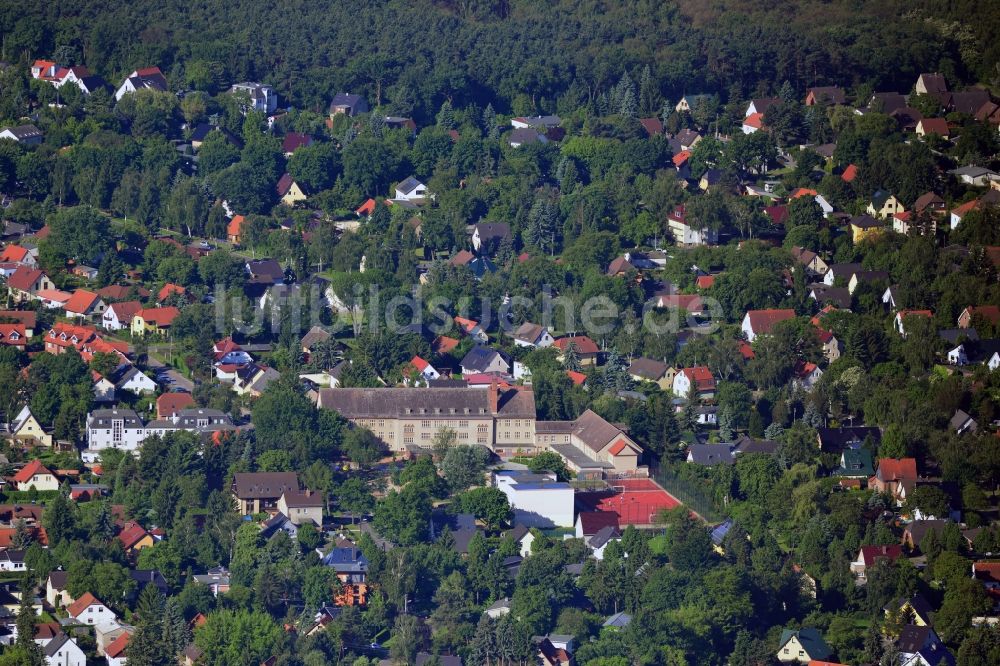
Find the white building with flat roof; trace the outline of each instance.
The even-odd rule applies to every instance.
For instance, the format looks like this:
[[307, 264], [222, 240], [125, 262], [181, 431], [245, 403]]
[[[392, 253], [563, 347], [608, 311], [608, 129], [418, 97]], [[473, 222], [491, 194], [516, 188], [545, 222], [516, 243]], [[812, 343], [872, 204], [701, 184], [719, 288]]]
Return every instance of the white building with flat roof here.
[[568, 483], [557, 481], [554, 473], [544, 473], [538, 474], [525, 471], [501, 470], [494, 473], [494, 485], [506, 495], [513, 510], [513, 523], [531, 527], [547, 528], [558, 527], [572, 527], [574, 523], [574, 490]]

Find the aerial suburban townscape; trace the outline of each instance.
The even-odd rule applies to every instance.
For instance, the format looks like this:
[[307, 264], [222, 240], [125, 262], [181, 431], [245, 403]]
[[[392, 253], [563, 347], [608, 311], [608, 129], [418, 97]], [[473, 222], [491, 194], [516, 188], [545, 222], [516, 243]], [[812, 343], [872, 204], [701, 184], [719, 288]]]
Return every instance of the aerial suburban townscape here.
[[0, 3], [0, 666], [572, 666], [1000, 666], [1000, 4], [995, 0], [805, 0], [773, 1], [398, 0], [314, 3]]

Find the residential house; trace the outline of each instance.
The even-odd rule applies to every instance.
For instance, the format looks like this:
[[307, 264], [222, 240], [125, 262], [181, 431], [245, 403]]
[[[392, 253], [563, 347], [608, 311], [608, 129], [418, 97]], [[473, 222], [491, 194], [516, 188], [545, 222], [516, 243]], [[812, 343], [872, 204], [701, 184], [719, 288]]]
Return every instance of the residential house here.
[[814, 276], [822, 276], [829, 270], [829, 266], [816, 252], [800, 247], [793, 247], [791, 251], [793, 258], [800, 264], [804, 266], [807, 273]]
[[902, 543], [908, 547], [911, 551], [919, 550], [924, 540], [930, 532], [936, 532], [938, 537], [940, 537], [945, 527], [949, 521], [940, 519], [917, 519], [906, 525], [903, 532]]
[[280, 498], [287, 492], [296, 492], [300, 489], [297, 476], [294, 472], [250, 472], [234, 474], [231, 490], [234, 499], [237, 505], [237, 509], [241, 515], [251, 515], [263, 512], [272, 512], [277, 510]]
[[18, 324], [23, 328], [24, 335], [29, 338], [35, 335], [37, 324], [37, 313], [32, 310], [19, 311], [17, 310], [0, 310], [0, 322], [6, 322]]
[[510, 374], [511, 364], [502, 352], [488, 347], [474, 346], [463, 358], [460, 363], [461, 370], [463, 375], [491, 373], [497, 373]]
[[956, 177], [962, 184], [980, 187], [985, 187], [990, 185], [990, 183], [1000, 180], [1000, 175], [987, 168], [972, 165], [968, 165], [951, 170], [948, 172]]
[[554, 339], [547, 328], [530, 322], [525, 322], [518, 327], [513, 333], [513, 338], [515, 346], [534, 348], [543, 348], [552, 346]]
[[537, 437], [536, 444], [539, 448], [549, 448], [562, 456], [570, 469], [576, 473], [578, 478], [601, 478], [606, 474], [631, 474], [639, 470], [638, 461], [643, 449], [618, 426], [610, 423], [594, 412], [588, 409], [575, 420], [567, 422], [539, 422], [536, 426]]
[[954, 666], [955, 658], [945, 646], [930, 626], [918, 626], [912, 623], [903, 627], [895, 644], [900, 655], [900, 665], [905, 666]]
[[864, 446], [872, 450], [876, 449], [881, 440], [881, 430], [877, 427], [853, 426], [838, 428], [817, 428], [818, 447], [822, 452], [839, 454], [848, 449], [854, 449]]
[[18, 491], [27, 491], [33, 488], [39, 491], [53, 491], [59, 489], [59, 482], [54, 473], [43, 465], [40, 460], [36, 459], [31, 461], [19, 470], [12, 478], [13, 483]]
[[114, 384], [115, 392], [128, 391], [136, 395], [153, 394], [158, 390], [158, 386], [155, 382], [133, 365], [127, 364], [122, 364], [109, 378]]
[[281, 176], [276, 186], [277, 193], [280, 200], [283, 204], [292, 207], [298, 202], [306, 200], [307, 196], [299, 184], [294, 180], [290, 174], [286, 173]]
[[476, 252], [492, 253], [505, 238], [510, 240], [511, 234], [509, 223], [479, 223], [474, 226], [472, 236], [472, 244]]
[[554, 340], [553, 345], [559, 352], [558, 360], [563, 364], [566, 351], [572, 346], [581, 367], [585, 367], [598, 365], [600, 350], [597, 344], [592, 339], [585, 335], [570, 335]]
[[255, 82], [241, 82], [231, 86], [230, 93], [244, 96], [249, 102], [249, 108], [262, 113], [269, 114], [273, 113], [277, 108], [278, 96], [271, 86]]
[[777, 323], [795, 318], [795, 311], [791, 309], [766, 309], [764, 310], [751, 310], [746, 313], [742, 321], [741, 328], [748, 341], [753, 342], [758, 335], [763, 335], [770, 334]]
[[224, 567], [219, 567], [209, 568], [206, 574], [192, 575], [194, 582], [208, 586], [214, 597], [227, 593], [230, 588], [230, 572]]
[[11, 573], [11, 572], [20, 573], [28, 571], [27, 567], [24, 560], [24, 550], [20, 550], [11, 548], [4, 548], [0, 550], [0, 572]]
[[705, 366], [696, 366], [680, 369], [675, 376], [672, 387], [674, 395], [678, 397], [687, 398], [693, 390], [696, 397], [702, 400], [707, 400], [714, 397], [716, 388], [716, 381], [709, 368]]
[[[255, 363], [251, 363], [236, 368], [232, 383], [234, 392], [241, 396], [248, 395], [252, 397], [259, 397], [270, 383], [280, 378], [280, 373], [271, 367]], [[219, 366], [220, 370], [225, 366]]]
[[607, 525], [599, 530], [596, 534], [585, 540], [585, 543], [590, 550], [593, 557], [597, 560], [602, 562], [605, 549], [610, 542], [621, 540], [621, 533], [617, 527], [611, 525]]
[[878, 462], [876, 473], [868, 479], [868, 486], [878, 492], [889, 494], [901, 503], [907, 493], [915, 487], [918, 476], [915, 458], [894, 459], [890, 458], [880, 458]]
[[975, 326], [975, 321], [978, 317], [994, 326], [1000, 324], [1000, 307], [993, 305], [983, 305], [979, 306], [968, 306], [961, 312], [958, 318], [958, 329], [968, 329]]
[[344, 114], [348, 116], [353, 116], [369, 112], [369, 107], [366, 99], [359, 95], [346, 93], [338, 93], [332, 98], [329, 108], [329, 113], [331, 117], [338, 114]]
[[673, 367], [663, 362], [653, 359], [638, 357], [631, 362], [628, 371], [629, 376], [635, 381], [651, 382], [658, 385], [663, 390], [672, 390], [673, 384], [676, 377], [676, 372]]
[[108, 666], [126, 666], [127, 662], [127, 648], [131, 638], [131, 634], [124, 631], [104, 648], [104, 655], [107, 661]]
[[429, 382], [440, 378], [440, 374], [429, 362], [418, 356], [415, 356], [411, 359], [410, 364], [417, 375], [425, 381]]
[[[918, 593], [911, 597], [895, 599], [884, 606], [883, 610], [887, 617], [895, 617], [902, 620], [904, 626], [910, 624], [920, 627], [931, 626], [933, 608], [923, 595]], [[973, 577], [975, 577], [975, 563], [973, 563]]]
[[846, 104], [846, 94], [843, 88], [830, 86], [808, 88], [805, 103], [808, 106], [821, 105], [842, 105]]
[[793, 371], [792, 382], [792, 386], [807, 392], [811, 390], [823, 375], [823, 371], [814, 363], [800, 360], [794, 367]]
[[230, 243], [234, 245], [240, 245], [242, 240], [242, 228], [246, 218], [242, 215], [234, 215], [227, 225], [227, 238]]
[[101, 322], [103, 327], [108, 330], [114, 331], [127, 329], [131, 329], [132, 324], [134, 317], [139, 311], [143, 309], [142, 304], [138, 301], [122, 301], [124, 302], [111, 303], [103, 313]]
[[395, 195], [394, 199], [397, 201], [411, 201], [415, 202], [422, 201], [428, 196], [427, 186], [414, 177], [410, 176], [395, 186]]
[[31, 146], [38, 145], [42, 143], [44, 136], [41, 130], [32, 124], [0, 128], [0, 139], [8, 139], [24, 145]]
[[978, 428], [978, 424], [969, 414], [958, 408], [950, 421], [950, 427], [959, 435], [968, 432], [976, 432]]
[[843, 263], [841, 264], [830, 264], [829, 269], [823, 277], [823, 283], [829, 286], [835, 286], [839, 283], [845, 286], [852, 276], [857, 272], [863, 270], [861, 263]]
[[913, 210], [919, 215], [927, 214], [936, 217], [942, 217], [947, 213], [945, 200], [933, 192], [927, 192], [919, 197], [914, 203]]
[[687, 218], [685, 206], [679, 205], [668, 215], [668, 229], [672, 235], [677, 245], [708, 245], [718, 243], [718, 234], [716, 230], [698, 226]]
[[76, 640], [61, 631], [42, 647], [42, 653], [45, 660], [46, 666], [87, 666], [87, 656]]
[[779, 645], [777, 656], [778, 660], [783, 663], [797, 662], [805, 664], [813, 660], [826, 660], [833, 653], [822, 637], [819, 631], [813, 628], [804, 627], [798, 630], [784, 629], [779, 640]]
[[872, 270], [870, 271], [858, 271], [852, 275], [848, 283], [848, 293], [852, 295], [862, 283], [870, 283], [887, 282], [890, 276], [887, 271]]
[[905, 338], [906, 336], [905, 322], [909, 319], [919, 317], [927, 318], [929, 319], [933, 317], [933, 313], [928, 310], [913, 310], [905, 309], [897, 311], [895, 318], [895, 328], [900, 335]]
[[856, 449], [845, 449], [841, 455], [839, 468], [833, 472], [835, 476], [847, 478], [852, 478], [867, 479], [874, 475], [875, 471], [871, 451], [864, 448], [858, 448]]
[[476, 321], [457, 316], [453, 318], [455, 324], [464, 335], [473, 338], [474, 341], [481, 344], [485, 344], [489, 339], [488, 335]]
[[86, 592], [66, 608], [69, 617], [80, 624], [91, 625], [96, 625], [111, 621], [116, 621], [117, 617], [113, 611], [90, 593]]
[[179, 308], [172, 306], [166, 307], [148, 308], [141, 309], [133, 315], [131, 330], [133, 335], [143, 337], [148, 334], [164, 335], [168, 332], [173, 321], [180, 313]]
[[732, 465], [734, 461], [733, 451], [731, 445], [727, 444], [693, 444], [688, 447], [686, 461], [690, 464], [706, 467], [713, 467], [719, 465]]
[[752, 134], [765, 128], [763, 113], [757, 112], [746, 116], [742, 122], [741, 129], [744, 134]]
[[948, 92], [947, 84], [944, 76], [939, 73], [921, 73], [918, 78], [914, 87], [914, 91], [918, 94], [937, 96]]
[[310, 522], [318, 527], [322, 527], [323, 519], [324, 499], [323, 494], [310, 490], [296, 490], [286, 489], [279, 498], [276, 505], [279, 512], [287, 516], [293, 524], [300, 525]]
[[541, 133], [537, 130], [532, 128], [514, 128], [506, 137], [508, 145], [513, 148], [518, 148], [522, 146], [538, 143], [544, 144], [548, 143], [548, 138], [545, 133]]
[[7, 286], [14, 303], [21, 303], [33, 300], [38, 292], [44, 290], [51, 290], [56, 287], [43, 271], [26, 266], [21, 266], [7, 278]]
[[50, 606], [57, 608], [68, 605], [73, 603], [73, 599], [69, 594], [66, 588], [68, 573], [62, 570], [51, 571], [46, 580], [46, 588], [45, 599]]
[[862, 545], [855, 560], [850, 563], [850, 572], [861, 582], [866, 581], [867, 571], [872, 567], [879, 561], [896, 562], [903, 554], [901, 545], [895, 544], [891, 545]]
[[947, 120], [943, 118], [922, 118], [917, 123], [916, 130], [916, 134], [922, 137], [926, 137], [933, 134], [947, 140], [950, 136], [949, 124]]
[[134, 521], [125, 521], [116, 537], [121, 544], [124, 551], [128, 554], [133, 554], [137, 553], [144, 548], [152, 547], [155, 542], [154, 537], [138, 523]]
[[33, 268], [37, 268], [37, 259], [30, 249], [17, 244], [7, 244], [0, 253], [0, 263], [7, 263], [14, 264], [18, 266], [27, 266]]
[[249, 278], [249, 282], [256, 285], [263, 285], [268, 286], [284, 283], [285, 274], [280, 265], [275, 259], [267, 258], [256, 260], [251, 260], [246, 263], [245, 268]]
[[707, 94], [689, 94], [683, 96], [675, 106], [675, 111], [678, 113], [690, 112], [698, 106], [709, 101], [712, 96]]
[[115, 93], [115, 97], [116, 101], [120, 101], [124, 95], [133, 93], [139, 90], [145, 90], [168, 91], [167, 81], [159, 68], [154, 66], [147, 68], [135, 70], [127, 77]]
[[879, 190], [874, 193], [866, 211], [868, 215], [884, 220], [891, 218], [896, 213], [904, 211], [905, 207], [902, 204], [895, 196], [888, 192], [883, 190]]
[[40, 423], [32, 413], [29, 406], [25, 405], [10, 424], [9, 430], [14, 440], [26, 446], [38, 445], [51, 447], [53, 443], [52, 436], [46, 432]]
[[11, 324], [0, 323], [0, 345], [10, 346], [15, 347], [23, 351], [28, 341], [28, 336], [24, 325], [19, 323]]
[[[886, 226], [884, 221], [873, 217], [869, 213], [851, 218], [849, 225], [852, 236], [852, 241], [856, 244], [866, 240], [874, 240], [880, 237], [884, 233]], [[891, 215], [899, 211], [894, 211]]]

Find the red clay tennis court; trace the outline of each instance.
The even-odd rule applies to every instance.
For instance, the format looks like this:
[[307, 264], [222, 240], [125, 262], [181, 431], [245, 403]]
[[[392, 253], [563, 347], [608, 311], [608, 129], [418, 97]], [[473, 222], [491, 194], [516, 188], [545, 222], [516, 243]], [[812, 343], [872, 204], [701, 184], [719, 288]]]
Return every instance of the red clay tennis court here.
[[577, 493], [576, 500], [582, 510], [612, 512], [618, 515], [620, 525], [648, 526], [653, 524], [657, 515], [663, 510], [673, 508], [679, 505], [679, 501], [650, 479], [626, 479], [609, 481], [609, 490]]

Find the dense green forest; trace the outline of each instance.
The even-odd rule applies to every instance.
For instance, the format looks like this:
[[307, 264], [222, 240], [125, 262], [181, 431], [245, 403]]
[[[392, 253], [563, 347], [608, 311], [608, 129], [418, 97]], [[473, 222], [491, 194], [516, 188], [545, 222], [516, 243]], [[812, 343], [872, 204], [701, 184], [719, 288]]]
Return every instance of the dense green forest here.
[[[807, 1], [630, 2], [481, 0], [307, 3], [209, 2], [111, 3], [82, 0], [39, 4], [5, 3], [0, 9], [1, 56], [8, 61], [48, 53], [61, 62], [81, 62], [113, 83], [137, 67], [158, 65], [177, 86], [214, 93], [239, 80], [266, 80], [296, 107], [322, 112], [333, 93], [346, 90], [365, 94], [374, 104], [386, 104], [395, 114], [427, 120], [446, 98], [455, 106], [494, 104], [498, 111], [520, 114], [538, 111], [565, 113], [596, 103], [627, 72], [637, 79], [648, 64], [654, 90], [642, 98], [650, 103], [660, 95], [674, 102], [685, 93], [717, 93], [724, 99], [774, 93], [784, 80], [798, 89], [826, 83], [907, 92], [919, 71], [941, 71], [952, 82], [992, 82], [998, 78], [1000, 14], [997, 1], [916, 2], [859, 0]], [[660, 108], [643, 108], [642, 113], [655, 114]]]

